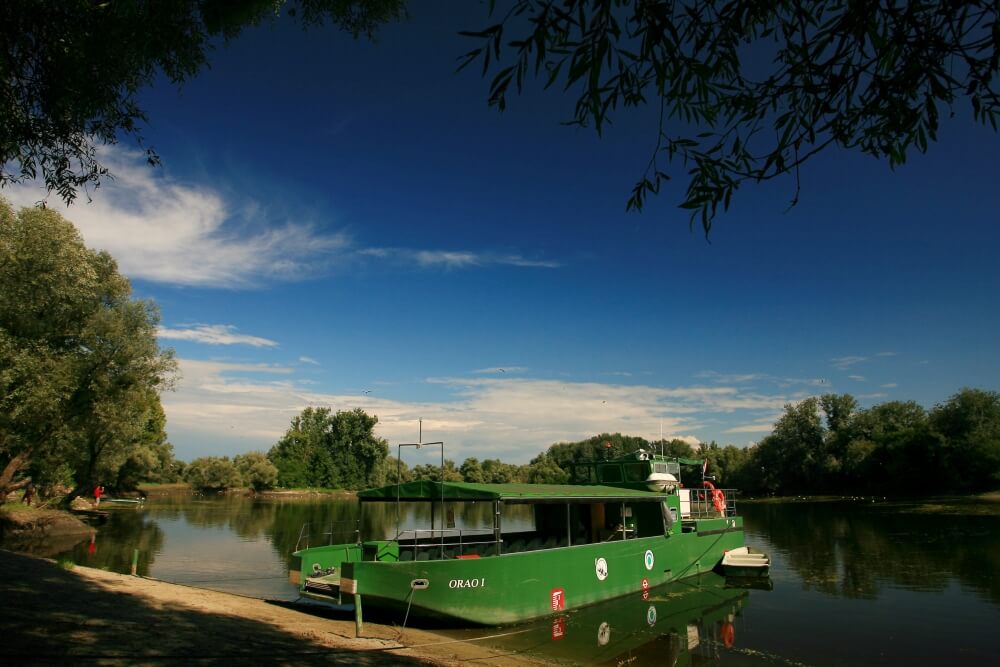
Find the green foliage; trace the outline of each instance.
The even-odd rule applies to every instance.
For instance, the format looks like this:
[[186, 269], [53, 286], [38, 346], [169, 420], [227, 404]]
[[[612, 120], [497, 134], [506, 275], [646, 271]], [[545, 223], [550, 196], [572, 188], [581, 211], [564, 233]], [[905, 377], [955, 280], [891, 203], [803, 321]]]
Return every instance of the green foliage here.
[[201, 457], [190, 462], [186, 468], [185, 479], [193, 488], [201, 490], [222, 490], [241, 487], [243, 482], [240, 472], [235, 464], [227, 457]]
[[278, 478], [278, 470], [263, 452], [250, 452], [235, 457], [233, 462], [240, 474], [243, 484], [256, 491], [262, 491], [270, 489], [276, 485]]
[[491, 76], [489, 104], [503, 111], [512, 91], [520, 92], [531, 77], [578, 96], [569, 125], [590, 126], [600, 134], [620, 109], [650, 105], [659, 109], [659, 125], [651, 139], [652, 155], [626, 206], [637, 210], [671, 178], [663, 163], [679, 165], [689, 180], [681, 205], [708, 234], [720, 206], [726, 210], [741, 184], [795, 174], [793, 205], [797, 202], [799, 167], [832, 145], [888, 160], [890, 168], [903, 163], [911, 149], [924, 153], [937, 136], [940, 116], [962, 101], [974, 120], [997, 130], [1000, 102], [995, 86], [1000, 52], [999, 6], [994, 0], [942, 3], [938, 0], [912, 0], [902, 3], [832, 1], [787, 3], [766, 1], [678, 2], [671, 0], [512, 0], [490, 4], [503, 19], [487, 28], [461, 33], [480, 44], [466, 54], [461, 68], [480, 60], [484, 77]]
[[[1000, 483], [1000, 393], [975, 389], [963, 389], [929, 413], [915, 402], [892, 401], [857, 411], [854, 397], [829, 395], [788, 406], [771, 434], [747, 452], [747, 458], [735, 472], [744, 490], [782, 495], [836, 493], [923, 495], [930, 493], [966, 493], [995, 489]], [[820, 407], [827, 418], [824, 428], [819, 413]]]
[[560, 484], [567, 483], [569, 479], [568, 473], [559, 466], [547, 452], [543, 453], [535, 457], [529, 464], [523, 474], [525, 480], [529, 483]]
[[0, 199], [0, 344], [0, 489], [10, 483], [17, 471], [30, 464], [38, 471], [55, 470], [66, 463], [72, 470], [76, 487], [69, 499], [97, 483], [112, 485], [122, 469], [131, 467], [140, 475], [144, 448], [162, 449], [165, 443], [159, 393], [169, 387], [176, 366], [171, 352], [159, 349], [155, 331], [159, 318], [153, 303], [131, 299], [131, 288], [108, 253], [87, 250], [74, 226], [53, 210], [23, 209], [16, 213]]
[[406, 463], [401, 461], [394, 456], [389, 455], [383, 463], [383, 478], [385, 484], [394, 484], [407, 482], [413, 479], [412, 473]]
[[961, 490], [974, 490], [1000, 487], [1000, 396], [997, 392], [965, 388], [932, 411], [929, 420], [931, 427], [945, 445], [942, 459], [954, 485]]
[[145, 148], [150, 165], [160, 161], [154, 150], [143, 146], [141, 128], [147, 118], [139, 103], [139, 91], [160, 77], [178, 85], [202, 71], [214, 46], [239, 35], [243, 29], [287, 14], [306, 26], [332, 23], [355, 35], [372, 35], [379, 25], [403, 16], [403, 0], [256, 0], [234, 3], [217, 0], [118, 0], [114, 2], [6, 0], [0, 4], [0, 41], [3, 45], [0, 70], [0, 186], [38, 176], [66, 202], [74, 200], [78, 188], [89, 185], [96, 187], [108, 172], [99, 160], [98, 145], [115, 143], [126, 136]]
[[[440, 464], [420, 464], [413, 467], [412, 472], [412, 479], [417, 480], [441, 481], [442, 477], [442, 469]], [[445, 458], [443, 481], [454, 482], [466, 481], [455, 465], [454, 461]]]
[[369, 415], [360, 409], [332, 414], [330, 409], [307, 407], [301, 414], [293, 418], [289, 430], [266, 455], [277, 469], [277, 485], [284, 487], [315, 487], [361, 489], [382, 485], [386, 474], [385, 460], [388, 455], [388, 443], [374, 435], [374, 428], [378, 421], [378, 417]]

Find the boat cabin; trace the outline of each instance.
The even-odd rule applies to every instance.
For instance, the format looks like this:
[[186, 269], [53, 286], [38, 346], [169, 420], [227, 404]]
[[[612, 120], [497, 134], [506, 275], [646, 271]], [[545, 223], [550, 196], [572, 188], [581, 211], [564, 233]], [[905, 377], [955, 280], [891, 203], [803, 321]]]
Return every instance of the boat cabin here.
[[[697, 530], [696, 520], [735, 515], [734, 493], [711, 488], [686, 489], [681, 482], [681, 465], [702, 468], [703, 460], [668, 458], [642, 451], [618, 459], [573, 464], [570, 475], [571, 484], [485, 484], [420, 480], [358, 492], [363, 512], [365, 505], [373, 502], [396, 503], [397, 515], [396, 535], [391, 539], [364, 542], [362, 560], [396, 561], [476, 558], [666, 535]], [[430, 527], [422, 529], [402, 528], [399, 516], [400, 503], [431, 502]], [[456, 527], [455, 514], [469, 504], [487, 503], [492, 511], [475, 513], [480, 517], [489, 516], [483, 524]]]

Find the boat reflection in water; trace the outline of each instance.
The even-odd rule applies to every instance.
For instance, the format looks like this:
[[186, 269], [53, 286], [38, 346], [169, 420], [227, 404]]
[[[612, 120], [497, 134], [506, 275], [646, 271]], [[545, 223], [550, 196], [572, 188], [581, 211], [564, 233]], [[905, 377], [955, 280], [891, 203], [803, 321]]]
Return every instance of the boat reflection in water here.
[[[744, 583], [752, 583], [755, 588], [770, 588], [770, 580], [766, 578], [734, 585], [721, 575], [709, 572], [704, 574], [646, 591], [529, 624], [504, 628], [492, 639], [482, 639], [476, 642], [509, 653], [525, 654], [566, 664], [629, 666], [650, 665], [681, 666], [717, 663], [726, 651], [736, 645], [737, 620], [743, 613], [750, 598]], [[484, 635], [482, 630], [445, 633], [461, 639], [475, 639]]]

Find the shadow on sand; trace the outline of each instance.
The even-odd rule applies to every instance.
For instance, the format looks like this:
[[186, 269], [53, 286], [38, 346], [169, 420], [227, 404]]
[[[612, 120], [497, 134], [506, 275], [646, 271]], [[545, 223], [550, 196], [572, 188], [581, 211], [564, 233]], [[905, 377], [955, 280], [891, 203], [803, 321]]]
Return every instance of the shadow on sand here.
[[[0, 617], [2, 655], [9, 664], [91, 663], [112, 664], [202, 664], [223, 663], [393, 665], [426, 663], [389, 652], [352, 651], [325, 646], [320, 639], [322, 632], [311, 632], [314, 638], [285, 632], [279, 627], [257, 620], [239, 616], [238, 604], [218, 614], [131, 595], [120, 594], [44, 560], [0, 550], [0, 588], [3, 592]], [[316, 618], [302, 613], [303, 626], [315, 624]], [[274, 606], [274, 615], [295, 613]], [[129, 579], [114, 584], [124, 589]]]

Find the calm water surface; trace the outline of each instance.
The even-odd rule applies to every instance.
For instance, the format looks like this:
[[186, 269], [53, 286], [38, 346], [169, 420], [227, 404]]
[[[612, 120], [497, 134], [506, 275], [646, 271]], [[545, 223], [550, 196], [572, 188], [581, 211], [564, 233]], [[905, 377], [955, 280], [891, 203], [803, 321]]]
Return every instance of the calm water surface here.
[[[444, 630], [455, 638], [499, 637], [479, 640], [504, 650], [533, 653], [567, 663], [621, 665], [755, 664], [763, 665], [949, 664], [970, 661], [998, 663], [1000, 652], [1000, 503], [887, 503], [857, 502], [742, 505], [748, 543], [771, 554], [773, 591], [729, 586], [723, 578], [711, 574], [651, 591], [647, 600], [634, 596], [527, 626], [497, 630]], [[332, 530], [334, 542], [352, 541], [359, 518], [355, 500], [253, 500], [239, 497], [151, 496], [144, 508], [112, 508], [109, 521], [97, 529], [96, 537], [59, 554], [83, 565], [128, 573], [134, 548], [140, 550], [139, 573], [168, 581], [271, 599], [296, 600], [297, 588], [288, 581], [289, 564], [303, 525], [309, 524], [312, 535]], [[393, 508], [367, 505], [360, 525], [365, 536], [385, 536], [395, 532], [397, 517]], [[472, 528], [489, 525], [489, 505], [469, 503], [456, 510], [457, 527]], [[427, 525], [426, 508], [404, 507], [399, 520], [404, 527]]]

